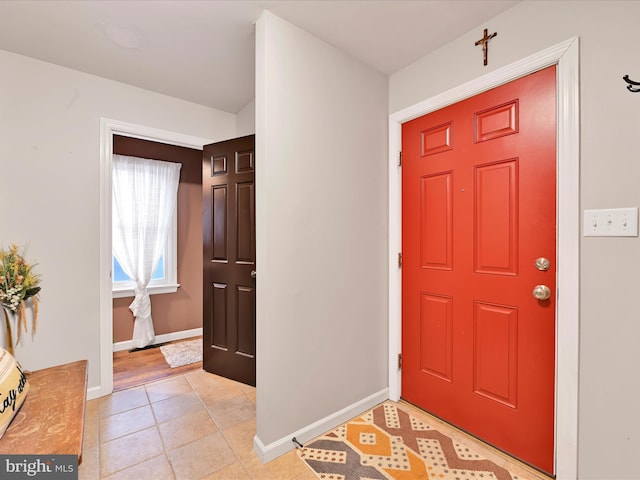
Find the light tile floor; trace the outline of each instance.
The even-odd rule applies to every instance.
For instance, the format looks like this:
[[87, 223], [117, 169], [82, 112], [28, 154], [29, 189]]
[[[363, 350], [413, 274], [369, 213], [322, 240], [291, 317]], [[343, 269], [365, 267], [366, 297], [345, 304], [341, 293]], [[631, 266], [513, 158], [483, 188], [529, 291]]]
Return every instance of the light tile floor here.
[[255, 434], [255, 388], [220, 377], [200, 370], [143, 386], [117, 392], [111, 395], [87, 402], [82, 463], [79, 468], [79, 480], [152, 480], [317, 480], [315, 474], [292, 451], [267, 464], [261, 462], [253, 450], [253, 438]]
[[[253, 438], [255, 434], [255, 388], [199, 370], [143, 386], [117, 392], [111, 395], [87, 402], [82, 463], [79, 468], [79, 480], [317, 480], [316, 475], [291, 451], [267, 464], [261, 462], [253, 450]], [[402, 402], [402, 407], [420, 420], [433, 426], [445, 434], [470, 447], [483, 456], [509, 469], [522, 480], [550, 480], [550, 478], [479, 442], [409, 404]]]

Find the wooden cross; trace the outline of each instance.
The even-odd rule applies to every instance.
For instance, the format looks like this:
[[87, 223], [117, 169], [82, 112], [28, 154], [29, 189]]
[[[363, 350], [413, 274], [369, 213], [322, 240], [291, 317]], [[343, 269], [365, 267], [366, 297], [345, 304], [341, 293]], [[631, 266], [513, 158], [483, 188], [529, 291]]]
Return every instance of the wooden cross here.
[[488, 45], [489, 41], [496, 36], [497, 36], [497, 32], [495, 32], [490, 35], [488, 35], [488, 29], [485, 28], [483, 38], [475, 42], [475, 46], [482, 45], [483, 57], [485, 66], [487, 65]]

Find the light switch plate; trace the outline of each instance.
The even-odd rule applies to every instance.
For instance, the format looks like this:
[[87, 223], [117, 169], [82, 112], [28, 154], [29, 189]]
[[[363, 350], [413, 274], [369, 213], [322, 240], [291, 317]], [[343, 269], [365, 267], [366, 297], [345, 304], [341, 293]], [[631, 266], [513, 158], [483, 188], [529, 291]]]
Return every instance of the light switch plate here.
[[607, 209], [585, 210], [583, 228], [584, 232], [584, 236], [603, 236], [626, 237], [638, 237], [638, 208], [617, 208], [615, 209]]

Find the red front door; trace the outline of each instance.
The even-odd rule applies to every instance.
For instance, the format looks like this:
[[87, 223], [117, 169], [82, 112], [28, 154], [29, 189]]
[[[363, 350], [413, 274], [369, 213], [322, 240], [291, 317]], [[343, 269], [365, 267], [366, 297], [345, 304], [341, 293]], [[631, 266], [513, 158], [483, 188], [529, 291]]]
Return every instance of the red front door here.
[[[403, 170], [403, 275], [402, 396], [408, 401], [547, 472], [553, 473], [554, 443], [556, 211], [556, 125], [555, 66], [527, 76], [404, 124], [402, 132]], [[551, 296], [546, 300], [533, 297], [535, 286], [547, 287]], [[544, 296], [545, 288], [538, 287], [537, 294]]]

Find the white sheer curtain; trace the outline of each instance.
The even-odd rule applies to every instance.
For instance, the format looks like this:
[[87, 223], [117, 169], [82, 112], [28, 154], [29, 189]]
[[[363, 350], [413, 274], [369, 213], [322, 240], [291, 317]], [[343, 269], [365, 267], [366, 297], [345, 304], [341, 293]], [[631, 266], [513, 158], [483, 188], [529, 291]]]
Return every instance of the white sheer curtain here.
[[181, 164], [119, 155], [113, 155], [112, 231], [113, 252], [123, 270], [135, 283], [135, 298], [129, 307], [134, 316], [133, 344], [136, 349], [152, 344], [155, 338], [151, 314], [151, 305], [147, 288], [157, 264], [162, 256], [176, 205]]

